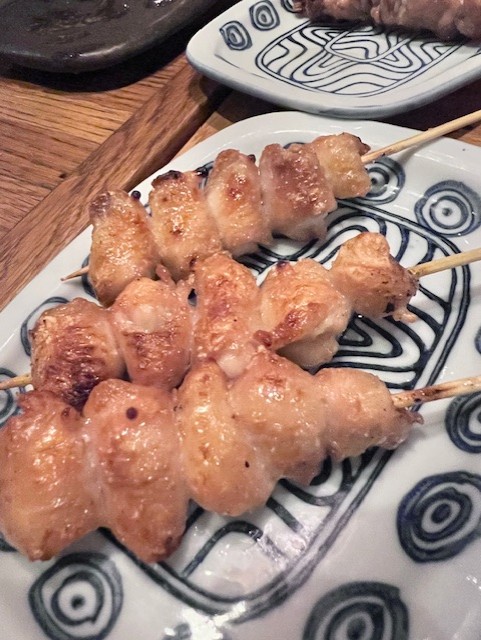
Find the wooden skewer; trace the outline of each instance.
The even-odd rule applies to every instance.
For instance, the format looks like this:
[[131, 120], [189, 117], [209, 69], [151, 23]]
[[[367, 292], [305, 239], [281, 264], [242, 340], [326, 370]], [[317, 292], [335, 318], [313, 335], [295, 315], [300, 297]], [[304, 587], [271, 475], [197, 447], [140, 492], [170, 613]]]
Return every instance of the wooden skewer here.
[[[398, 409], [408, 408], [418, 403], [423, 403], [453, 397], [465, 395], [481, 390], [481, 375], [479, 376], [469, 377], [413, 390], [400, 392], [392, 395], [393, 405]], [[0, 390], [4, 390], [24, 386], [31, 384], [31, 378], [30, 374], [24, 374], [6, 380], [0, 384]]]
[[469, 394], [481, 390], [481, 376], [469, 377], [426, 387], [416, 390], [400, 392], [392, 395], [393, 403], [396, 408], [407, 408], [415, 404], [429, 402], [436, 400]]
[[61, 277], [61, 281], [66, 281], [79, 277], [88, 273], [89, 269], [88, 265], [86, 266], [81, 268], [65, 276]]
[[477, 248], [475, 249], [437, 259], [408, 268], [408, 270], [414, 277], [419, 278], [446, 270], [465, 265], [481, 260], [481, 248]]
[[7, 379], [0, 383], [0, 391], [14, 388], [21, 387], [31, 384], [32, 381], [30, 373], [19, 375], [12, 378]]
[[[437, 259], [408, 268], [409, 272], [418, 279], [425, 276], [472, 263], [481, 260], [481, 247], [468, 251]], [[83, 275], [88, 273], [88, 266], [85, 266], [70, 274], [61, 278], [63, 282]]]
[[382, 148], [368, 152], [361, 159], [364, 164], [368, 164], [384, 156], [393, 154], [404, 150], [413, 146], [421, 144], [440, 137], [446, 134], [475, 123], [481, 120], [481, 109], [471, 113], [438, 126], [434, 127]]

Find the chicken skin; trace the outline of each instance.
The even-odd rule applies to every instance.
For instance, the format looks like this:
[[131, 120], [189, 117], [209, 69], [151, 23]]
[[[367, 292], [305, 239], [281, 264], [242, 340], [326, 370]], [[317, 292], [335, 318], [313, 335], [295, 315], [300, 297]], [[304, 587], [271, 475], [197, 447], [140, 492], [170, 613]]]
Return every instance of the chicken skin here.
[[336, 208], [337, 204], [331, 187], [314, 151], [307, 145], [295, 144], [286, 149], [278, 144], [272, 144], [265, 147], [261, 155], [259, 163], [264, 211], [271, 224], [271, 231], [301, 241], [306, 241], [312, 238], [323, 238], [326, 230], [326, 216]]
[[408, 322], [415, 320], [415, 316], [407, 308], [407, 304], [416, 293], [418, 286], [417, 280], [408, 270], [403, 268], [391, 255], [387, 239], [381, 234], [364, 232], [345, 242], [340, 249], [330, 271], [331, 277], [335, 285], [350, 301], [356, 313], [372, 318], [379, 318], [390, 316], [397, 320]]
[[67, 403], [76, 408], [82, 408], [92, 388], [102, 380], [122, 377], [124, 372], [124, 362], [117, 346], [107, 310], [82, 298], [77, 298], [72, 301], [44, 311], [30, 334], [32, 349], [31, 367], [32, 383], [35, 388], [55, 393]]
[[254, 159], [236, 150], [230, 149], [220, 152], [216, 158], [208, 179], [205, 191], [209, 209], [217, 225], [223, 247], [235, 257], [247, 253], [255, 251], [258, 244], [270, 244], [272, 237], [270, 231], [270, 222], [264, 212], [263, 208], [259, 172]]
[[330, 361], [338, 349], [338, 338], [345, 330], [351, 317], [352, 307], [347, 297], [337, 290], [330, 277], [330, 272], [316, 261], [308, 259], [292, 263], [279, 262], [269, 272], [261, 286], [261, 309], [262, 327], [271, 335], [271, 347], [279, 353], [303, 367], [310, 367]]
[[93, 200], [89, 207], [90, 219], [93, 226], [91, 251], [89, 261], [89, 278], [99, 301], [103, 306], [109, 306], [130, 281], [139, 277], [154, 277], [159, 258], [145, 209], [139, 201], [122, 191], [109, 191]]
[[175, 285], [165, 269], [162, 280], [154, 281], [144, 277], [130, 283], [118, 297], [109, 311], [114, 333], [125, 362], [129, 379], [135, 383], [153, 386], [170, 390], [180, 383], [190, 364], [192, 345], [192, 315], [188, 300], [189, 288], [183, 285]]
[[199, 262], [195, 267], [194, 285], [197, 297], [194, 343], [194, 356], [196, 360], [214, 359], [229, 377], [235, 377], [241, 373], [257, 348], [256, 331], [261, 327], [260, 314], [260, 294], [255, 278], [247, 268], [234, 260], [227, 254], [219, 253]]
[[174, 281], [187, 277], [198, 258], [207, 256], [222, 250], [222, 245], [218, 230], [208, 208], [204, 192], [200, 186], [201, 177], [195, 172], [182, 173], [172, 171], [156, 178], [152, 184], [153, 188], [148, 197], [152, 213], [152, 230], [155, 242], [163, 263], [169, 270]]

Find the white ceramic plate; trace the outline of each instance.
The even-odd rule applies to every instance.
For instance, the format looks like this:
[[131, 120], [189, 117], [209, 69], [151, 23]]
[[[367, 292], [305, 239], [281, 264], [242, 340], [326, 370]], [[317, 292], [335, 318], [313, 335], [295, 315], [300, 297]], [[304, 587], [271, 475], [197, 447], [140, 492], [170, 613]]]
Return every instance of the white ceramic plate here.
[[[66, 550], [61, 557], [46, 563], [29, 563], [6, 544], [0, 545], [0, 637], [33, 640], [109, 639], [114, 640], [237, 640], [359, 638], [479, 640], [481, 621], [481, 465], [481, 393], [455, 400], [431, 403], [421, 409], [426, 422], [392, 455], [377, 449], [335, 467], [326, 461], [318, 478], [307, 488], [281, 482], [265, 508], [239, 519], [226, 519], [194, 509], [181, 547], [166, 563], [144, 565], [120, 548], [105, 531], [93, 533]], [[304, 245], [280, 241], [271, 249], [245, 258], [260, 277], [275, 260], [311, 256], [328, 263], [334, 249], [348, 237], [364, 229], [381, 230], [388, 238], [392, 252], [406, 266], [481, 245], [480, 149], [446, 139], [371, 166], [373, 189], [368, 198], [344, 203], [332, 214], [328, 240]], [[388, 320], [375, 323], [356, 318], [344, 336], [338, 360], [374, 371], [395, 390], [481, 373], [481, 268], [478, 264], [427, 277], [411, 305], [419, 320], [408, 327]], [[309, 141], [318, 134], [350, 130], [376, 148], [409, 135], [409, 131], [379, 123], [356, 121], [345, 123], [311, 115], [287, 112], [251, 118], [216, 134], [168, 166], [182, 170], [208, 164], [222, 148], [235, 147], [256, 155], [268, 142]], [[59, 283], [59, 277], [78, 267], [89, 251], [89, 230], [69, 246], [1, 313], [0, 378], [28, 370], [27, 330], [46, 306], [87, 293], [81, 282]], [[1, 423], [15, 410], [12, 392], [0, 394]], [[139, 186], [145, 202], [151, 178]]]
[[459, 42], [447, 44], [428, 36], [418, 36], [402, 31], [386, 30], [368, 26], [316, 26], [292, 11], [292, 0], [243, 0], [201, 29], [188, 44], [187, 55], [192, 65], [206, 75], [237, 89], [289, 108], [346, 118], [379, 118], [408, 110], [432, 101], [479, 77], [481, 70], [479, 45]]

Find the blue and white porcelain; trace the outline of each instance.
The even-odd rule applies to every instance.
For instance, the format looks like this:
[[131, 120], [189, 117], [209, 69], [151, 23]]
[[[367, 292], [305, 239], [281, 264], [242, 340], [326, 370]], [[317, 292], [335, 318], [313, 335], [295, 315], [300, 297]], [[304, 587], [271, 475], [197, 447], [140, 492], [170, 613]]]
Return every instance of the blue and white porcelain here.
[[[239, 518], [223, 518], [193, 506], [179, 551], [163, 563], [144, 565], [118, 544], [108, 531], [100, 530], [80, 540], [50, 562], [30, 563], [0, 538], [0, 637], [21, 640], [172, 640], [345, 640], [374, 638], [396, 640], [480, 640], [481, 619], [481, 392], [454, 399], [438, 401], [420, 407], [425, 423], [416, 427], [407, 442], [392, 454], [376, 448], [336, 466], [326, 460], [310, 487], [281, 481], [264, 508]], [[440, 140], [371, 164], [372, 192], [365, 198], [341, 202], [331, 217], [326, 241], [303, 244], [279, 240], [273, 247], [242, 258], [260, 279], [276, 261], [311, 257], [329, 265], [338, 244], [364, 229], [385, 233], [393, 254], [405, 267], [481, 246], [481, 149], [453, 140]], [[355, 316], [344, 335], [334, 364], [351, 364], [378, 374], [394, 392], [481, 373], [481, 265], [473, 264], [425, 277], [409, 308], [418, 318], [409, 326], [387, 319], [377, 323]], [[256, 155], [269, 143], [307, 142], [319, 134], [349, 130], [377, 149], [413, 133], [404, 129], [371, 121], [342, 121], [296, 112], [262, 115], [233, 125], [195, 147], [163, 169], [192, 169], [210, 164], [220, 150], [231, 146]], [[76, 296], [92, 297], [83, 282], [60, 282], [60, 276], [75, 270], [89, 256], [90, 232], [81, 233], [1, 314], [0, 379], [27, 371], [29, 366], [28, 330], [43, 309]], [[17, 410], [13, 392], [0, 392], [0, 424]], [[145, 203], [153, 177], [137, 187]]]
[[417, 107], [432, 101], [481, 76], [481, 50], [478, 44], [463, 41], [444, 43], [426, 35], [420, 36], [405, 31], [362, 25], [326, 25], [314, 24], [293, 11], [293, 0], [242, 0], [195, 34], [188, 44], [187, 55], [192, 65], [204, 74], [236, 89], [285, 107], [344, 118], [380, 118]]

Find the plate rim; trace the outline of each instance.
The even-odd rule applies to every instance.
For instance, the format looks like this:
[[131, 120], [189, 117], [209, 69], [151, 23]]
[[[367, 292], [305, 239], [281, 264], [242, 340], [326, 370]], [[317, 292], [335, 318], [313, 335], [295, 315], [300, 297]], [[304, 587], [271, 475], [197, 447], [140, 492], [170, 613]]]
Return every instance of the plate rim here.
[[[293, 86], [293, 96], [288, 96], [282, 89], [287, 86], [269, 77], [262, 77], [262, 85], [254, 83], [253, 74], [241, 67], [235, 66], [216, 56], [215, 51], [217, 40], [213, 35], [224, 22], [244, 13], [244, 9], [258, 2], [258, 0], [241, 0], [205, 25], [190, 38], [186, 48], [186, 55], [189, 62], [195, 69], [219, 82], [226, 84], [237, 90], [285, 107], [333, 117], [340, 117], [350, 119], [362, 118], [375, 119], [394, 115], [403, 110], [408, 110], [422, 106], [451, 93], [481, 76], [481, 66], [473, 59], [465, 62], [465, 71], [459, 74], [458, 65], [437, 75], [438, 81], [431, 80], [420, 84], [420, 91], [414, 95], [404, 87], [383, 94], [392, 96], [381, 105], [373, 103], [371, 98], [365, 100], [365, 105], [362, 97], [356, 98], [358, 106], [342, 107], [342, 99], [334, 98], [329, 94], [323, 96], [318, 92], [312, 92]], [[319, 104], [323, 97], [326, 101], [325, 105]], [[307, 18], [303, 24], [310, 23]]]

